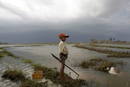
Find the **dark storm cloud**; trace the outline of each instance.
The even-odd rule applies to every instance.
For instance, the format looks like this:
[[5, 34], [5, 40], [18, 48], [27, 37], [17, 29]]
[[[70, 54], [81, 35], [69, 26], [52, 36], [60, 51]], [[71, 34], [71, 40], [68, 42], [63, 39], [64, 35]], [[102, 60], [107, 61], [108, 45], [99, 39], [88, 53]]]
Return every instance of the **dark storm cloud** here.
[[125, 26], [113, 25], [105, 23], [94, 23], [96, 24], [87, 23], [84, 21], [79, 21], [81, 22], [76, 22], [67, 24], [55, 25], [51, 25], [51, 27], [48, 25], [35, 26], [33, 25], [22, 27], [18, 27], [16, 28], [23, 29], [31, 29], [33, 30], [18, 32], [19, 31], [15, 32], [15, 31], [11, 33], [1, 33], [0, 36], [2, 36], [0, 39], [5, 42], [7, 41], [10, 42], [16, 42], [18, 43], [23, 42], [27, 43], [28, 42], [54, 42], [58, 41], [57, 38], [57, 34], [61, 32], [69, 33], [70, 37], [69, 41], [80, 42], [84, 41], [84, 42], [89, 40], [93, 38], [98, 39], [109, 39], [110, 37], [114, 37], [118, 39], [125, 40], [129, 40], [129, 33], [130, 31], [128, 25], [127, 27]]
[[[4, 14], [9, 17], [5, 17], [4, 15], [0, 15], [0, 19], [2, 19], [2, 21], [0, 21], [0, 41], [9, 42], [53, 42], [58, 41], [56, 37], [58, 33], [63, 32], [70, 34], [70, 41], [87, 41], [93, 38], [98, 39], [107, 39], [111, 37], [114, 37], [118, 39], [125, 40], [129, 40], [130, 34], [129, 36], [130, 30], [130, 19], [129, 21], [130, 15], [129, 17], [130, 11], [130, 1], [128, 0], [85, 0], [70, 0], [70, 2], [65, 0], [62, 0], [67, 3], [67, 4], [60, 3], [64, 5], [62, 6], [67, 6], [65, 5], [70, 4], [70, 6], [68, 5], [67, 8], [73, 7], [69, 12], [69, 9], [65, 9], [64, 7], [61, 7], [61, 9], [58, 8], [59, 4], [57, 1], [61, 2], [59, 1], [61, 0], [53, 0], [49, 1], [45, 0], [37, 0], [39, 1], [31, 0], [24, 1], [25, 4], [22, 5], [25, 7], [29, 7], [21, 10], [18, 10], [22, 8], [15, 8], [5, 3], [0, 3], [0, 7], [8, 11], [12, 14], [19, 16], [19, 18], [23, 18], [21, 20], [17, 19], [13, 20], [11, 15], [8, 15]], [[63, 10], [66, 10], [65, 14], [61, 12], [65, 11]], [[78, 10], [73, 9], [78, 7]], [[37, 6], [41, 6], [41, 7], [36, 7]], [[42, 5], [45, 6], [43, 8]], [[74, 5], [72, 3], [73, 1]], [[54, 7], [53, 9], [51, 8]], [[72, 12], [70, 11], [73, 10]], [[10, 18], [12, 19], [7, 19]]]

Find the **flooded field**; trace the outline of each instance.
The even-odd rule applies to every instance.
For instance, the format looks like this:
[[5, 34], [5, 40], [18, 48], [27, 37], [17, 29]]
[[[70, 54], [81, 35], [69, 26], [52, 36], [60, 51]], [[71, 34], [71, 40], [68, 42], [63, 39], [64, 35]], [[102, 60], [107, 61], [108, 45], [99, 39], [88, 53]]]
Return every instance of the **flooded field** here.
[[[80, 78], [84, 79], [85, 80], [93, 80], [99, 82], [100, 86], [98, 87], [130, 87], [130, 59], [128, 58], [107, 58], [106, 54], [96, 52], [85, 49], [73, 47], [73, 44], [71, 44], [68, 46], [69, 52], [69, 58], [68, 58], [66, 63], [73, 68], [80, 74]], [[37, 46], [21, 47], [15, 47], [7, 48], [16, 55], [26, 59], [30, 59], [36, 63], [38, 63], [45, 66], [52, 68], [57, 68], [59, 71], [59, 62], [51, 57], [50, 53], [54, 53], [54, 54], [58, 55], [58, 50], [56, 45], [51, 45], [45, 44], [41, 46]], [[119, 69], [122, 71], [117, 75], [113, 75], [106, 73], [98, 71], [97, 71], [90, 69], [85, 69], [78, 67], [76, 65], [85, 60], [93, 59], [94, 58], [101, 58], [113, 61], [121, 61], [125, 63], [125, 65]], [[71, 72], [70, 70], [66, 69], [66, 73], [73, 77], [74, 78], [76, 78], [76, 75]]]

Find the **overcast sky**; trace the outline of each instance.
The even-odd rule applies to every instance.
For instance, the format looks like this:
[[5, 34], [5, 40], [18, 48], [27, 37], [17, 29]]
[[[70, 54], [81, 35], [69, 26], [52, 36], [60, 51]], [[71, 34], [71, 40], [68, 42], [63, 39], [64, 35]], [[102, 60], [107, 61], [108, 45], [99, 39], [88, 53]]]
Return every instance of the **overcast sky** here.
[[92, 38], [99, 39], [107, 39], [111, 37], [114, 37], [120, 40], [126, 40], [130, 41], [130, 0], [0, 0], [0, 41], [17, 43], [36, 42], [53, 42], [57, 41], [57, 39], [56, 35], [61, 32], [64, 32], [70, 34], [71, 38], [69, 40], [73, 42], [74, 41], [87, 41]]

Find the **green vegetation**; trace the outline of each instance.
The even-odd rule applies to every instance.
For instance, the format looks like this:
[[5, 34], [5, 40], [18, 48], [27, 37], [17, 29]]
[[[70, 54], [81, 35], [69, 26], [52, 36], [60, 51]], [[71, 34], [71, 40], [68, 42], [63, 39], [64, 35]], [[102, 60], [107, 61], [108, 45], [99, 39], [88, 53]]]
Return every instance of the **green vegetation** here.
[[26, 80], [25, 79], [25, 77], [22, 71], [16, 70], [7, 70], [7, 72], [6, 70], [2, 76], [2, 78], [8, 79], [15, 82], [20, 81]]
[[4, 54], [2, 53], [0, 53], [0, 59], [4, 57]]
[[7, 72], [6, 70], [2, 76], [2, 78], [12, 80], [10, 81], [16, 82], [20, 81], [21, 83], [20, 87], [47, 87], [47, 83], [34, 81], [30, 79], [26, 78], [22, 71], [16, 70], [7, 70]]
[[62, 80], [58, 79], [59, 75], [59, 72], [56, 71], [46, 67], [39, 65], [35, 64], [37, 65], [32, 65], [34, 66], [34, 70], [42, 70], [46, 79], [50, 79], [53, 83], [62, 85], [64, 87], [80, 87], [84, 85], [87, 85], [86, 81], [78, 79], [74, 80], [76, 79], [73, 79], [66, 74], [65, 73], [65, 78], [66, 76], [67, 80]]
[[28, 59], [23, 59], [22, 61], [23, 63], [27, 63], [32, 64], [34, 62], [32, 60]]
[[28, 79], [27, 79], [23, 81], [22, 82], [20, 86], [21, 87], [48, 87], [48, 86], [47, 82], [38, 82]]
[[3, 48], [0, 48], [0, 58], [2, 58], [6, 56], [9, 56], [15, 58], [19, 58], [12, 53]]
[[89, 43], [96, 44], [115, 44], [118, 45], [116, 44], [123, 45], [130, 45], [130, 42], [128, 41], [115, 40], [112, 38], [108, 39], [110, 40], [101, 40], [91, 39], [91, 42]]
[[125, 58], [130, 57], [130, 53], [128, 52], [119, 52], [106, 49], [102, 49], [91, 47], [83, 46], [85, 45], [76, 44], [75, 47], [86, 49], [94, 51], [101, 53], [108, 54], [107, 56], [110, 57]]
[[[46, 66], [42, 66], [39, 64], [35, 64], [30, 60], [27, 59], [23, 61], [26, 63], [27, 63], [31, 64], [34, 68], [34, 71], [40, 71], [38, 70], [43, 71], [44, 75], [45, 78], [50, 80], [54, 83], [58, 85], [58, 84], [62, 86], [63, 87], [80, 87], [84, 85], [86, 85], [84, 86], [88, 85], [86, 81], [85, 80], [77, 79], [73, 79], [66, 74], [65, 75], [66, 80], [64, 80], [64, 81], [59, 79], [58, 76], [59, 78], [59, 72], [53, 69], [45, 67]], [[37, 84], [34, 82], [34, 84], [31, 82], [33, 81], [26, 81], [22, 84], [26, 85], [27, 83], [27, 85], [30, 84], [28, 85], [33, 84], [33, 85]], [[43, 86], [28, 86], [31, 87], [45, 87]], [[40, 83], [39, 85], [41, 85]], [[24, 87], [23, 85], [22, 87]]]
[[0, 48], [0, 50], [3, 50], [3, 48]]
[[107, 56], [107, 57], [111, 57], [122, 58], [127, 58], [125, 57], [129, 58], [130, 57], [130, 53], [123, 52], [119, 52], [117, 53], [112, 53], [108, 55]]
[[96, 59], [91, 59], [87, 61], [83, 61], [78, 65], [81, 66], [83, 68], [91, 68], [95, 70], [104, 72], [108, 72], [107, 68], [108, 68], [119, 65], [123, 65], [123, 62], [113, 62], [103, 59], [100, 58]]
[[113, 46], [101, 45], [93, 44], [89, 44], [92, 46], [97, 47], [101, 47], [112, 48], [125, 49], [130, 49], [130, 47], [117, 46]]
[[0, 48], [0, 58], [2, 58], [6, 55], [3, 53], [3, 48]]
[[43, 71], [44, 74], [46, 79], [50, 79], [53, 80], [53, 83], [57, 77], [58, 77], [59, 73], [49, 68], [36, 64], [34, 65], [32, 66], [34, 66], [34, 70], [37, 71], [38, 70]]
[[15, 58], [19, 58], [12, 53], [4, 49], [3, 51], [3, 55], [4, 53], [7, 57], [8, 56]]
[[[75, 79], [77, 80], [73, 79], [67, 75], [65, 76], [69, 79], [63, 81], [63, 80], [58, 79], [59, 73], [59, 72], [53, 70], [40, 65], [33, 65], [35, 70], [42, 70], [44, 74], [45, 78], [51, 80], [53, 83], [61, 85], [63, 87], [80, 87], [84, 85], [88, 85], [87, 84], [85, 80]], [[7, 70], [7, 72], [6, 70], [2, 76], [2, 78], [8, 79], [12, 81], [16, 82], [20, 81], [21, 82], [21, 86], [19, 87], [47, 87], [47, 82], [43, 83], [44, 82], [39, 82], [41, 83], [28, 79], [30, 78], [26, 78], [22, 71], [16, 70]]]

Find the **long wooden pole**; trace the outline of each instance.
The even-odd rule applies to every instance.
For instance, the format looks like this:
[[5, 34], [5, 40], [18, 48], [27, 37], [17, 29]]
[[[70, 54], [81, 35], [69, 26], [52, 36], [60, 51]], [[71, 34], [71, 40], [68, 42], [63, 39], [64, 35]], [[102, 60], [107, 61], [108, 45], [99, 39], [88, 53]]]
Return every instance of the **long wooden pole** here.
[[[78, 79], [79, 75], [75, 70], [74, 70], [70, 67], [68, 65], [64, 64], [67, 68], [74, 72], [77, 76]], [[52, 52], [51, 54], [53, 57], [54, 58], [60, 62], [63, 62], [59, 59], [61, 58], [56, 57]]]

